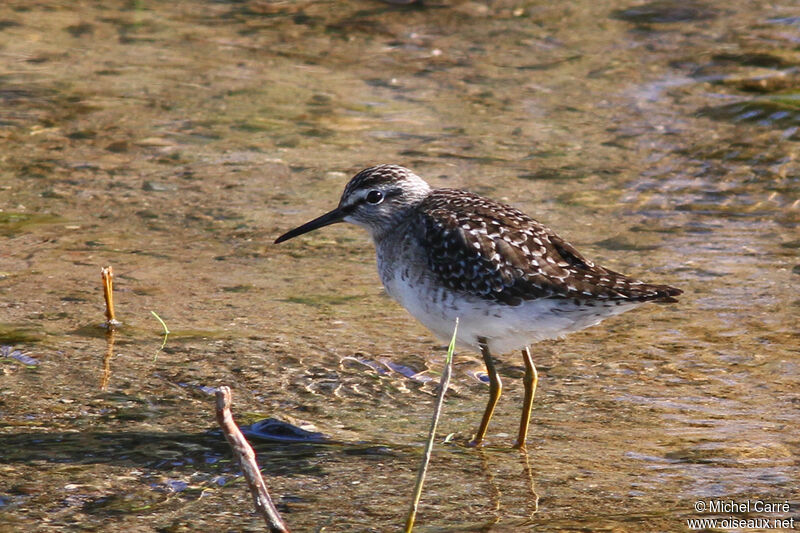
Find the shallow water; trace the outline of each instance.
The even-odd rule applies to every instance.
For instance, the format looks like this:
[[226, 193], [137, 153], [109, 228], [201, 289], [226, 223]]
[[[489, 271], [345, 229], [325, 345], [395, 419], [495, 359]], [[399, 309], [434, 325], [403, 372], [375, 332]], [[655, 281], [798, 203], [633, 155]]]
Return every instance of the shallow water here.
[[[534, 346], [540, 377], [527, 456], [511, 450], [522, 394], [523, 361], [513, 353], [499, 361], [506, 388], [482, 452], [452, 444], [436, 445], [418, 519], [419, 531], [614, 530], [685, 531], [688, 519], [732, 514], [694, 511], [697, 500], [790, 502], [790, 513], [735, 513], [737, 517], [798, 517], [798, 401], [800, 143], [800, 21], [793, 1], [719, 3], [668, 2], [456, 2], [397, 7], [378, 2], [7, 2], [0, 6], [0, 344], [12, 346], [0, 360], [0, 525], [12, 531], [130, 530], [151, 531], [260, 530], [247, 493], [213, 420], [213, 386], [231, 385], [237, 419], [244, 424], [271, 417], [322, 432], [329, 442], [258, 443], [259, 460], [285, 519], [294, 531], [392, 531], [403, 523], [444, 357], [441, 345], [382, 293], [367, 235], [355, 227], [335, 226], [275, 247], [274, 237], [334, 206], [349, 175], [376, 162], [394, 162], [410, 167], [437, 186], [462, 187], [515, 204], [610, 268], [684, 289], [680, 305], [643, 307], [560, 341]], [[437, 440], [454, 433], [460, 443], [475, 429], [487, 397], [479, 355], [458, 352]], [[107, 357], [99, 269], [109, 263], [115, 268], [117, 317], [124, 322]], [[162, 328], [150, 311], [162, 317], [172, 332], [162, 348]]]

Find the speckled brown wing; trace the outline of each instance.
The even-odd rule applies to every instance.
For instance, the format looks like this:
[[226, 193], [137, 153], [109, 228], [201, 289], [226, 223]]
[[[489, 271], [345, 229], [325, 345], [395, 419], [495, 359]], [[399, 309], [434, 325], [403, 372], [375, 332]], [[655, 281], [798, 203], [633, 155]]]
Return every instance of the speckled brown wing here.
[[427, 252], [429, 266], [447, 287], [509, 305], [518, 305], [525, 301], [543, 298], [565, 298], [578, 300], [639, 301], [673, 302], [682, 291], [668, 286], [646, 284], [594, 264], [551, 230], [514, 208], [473, 194], [447, 189], [437, 189], [426, 198], [419, 207], [417, 234], [421, 235], [422, 245]]

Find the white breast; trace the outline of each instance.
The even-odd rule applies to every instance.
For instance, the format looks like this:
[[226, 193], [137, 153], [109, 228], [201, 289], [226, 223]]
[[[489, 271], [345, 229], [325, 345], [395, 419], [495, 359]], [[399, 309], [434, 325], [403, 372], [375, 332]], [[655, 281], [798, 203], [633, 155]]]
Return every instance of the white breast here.
[[518, 306], [505, 305], [469, 294], [453, 291], [441, 285], [429, 269], [423, 252], [412, 238], [407, 238], [391, 246], [384, 242], [376, 244], [378, 271], [387, 293], [442, 341], [449, 342], [458, 316], [459, 324], [457, 344], [480, 352], [478, 337], [487, 338], [491, 353], [500, 354], [519, 349], [542, 340], [556, 338], [594, 325], [606, 318], [636, 307], [642, 303], [627, 303], [619, 305], [598, 303], [593, 307], [577, 305], [570, 299], [545, 298], [525, 302]]

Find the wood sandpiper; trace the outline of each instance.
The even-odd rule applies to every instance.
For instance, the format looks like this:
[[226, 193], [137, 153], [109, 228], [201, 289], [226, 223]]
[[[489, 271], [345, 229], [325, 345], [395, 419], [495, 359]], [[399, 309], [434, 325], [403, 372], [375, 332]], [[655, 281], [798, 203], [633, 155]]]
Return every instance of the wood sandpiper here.
[[365, 227], [374, 239], [379, 275], [387, 293], [440, 339], [449, 340], [458, 317], [457, 343], [482, 353], [490, 383], [490, 396], [477, 432], [469, 445], [480, 446], [503, 388], [491, 355], [521, 349], [525, 367], [523, 410], [515, 447], [524, 449], [538, 376], [529, 348], [533, 343], [583, 329], [648, 302], [670, 303], [683, 291], [669, 286], [644, 283], [593, 263], [554, 232], [517, 209], [462, 190], [433, 188], [407, 168], [394, 165], [378, 165], [361, 171], [349, 181], [335, 209], [278, 237], [276, 244], [330, 224], [344, 221]]

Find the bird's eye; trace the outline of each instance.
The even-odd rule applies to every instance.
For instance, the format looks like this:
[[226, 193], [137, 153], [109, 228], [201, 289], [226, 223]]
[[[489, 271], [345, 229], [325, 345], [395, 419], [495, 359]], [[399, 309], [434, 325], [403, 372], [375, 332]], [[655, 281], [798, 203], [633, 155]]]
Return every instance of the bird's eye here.
[[368, 193], [366, 197], [366, 201], [371, 204], [378, 204], [382, 202], [384, 198], [383, 193], [377, 190], [373, 190]]

